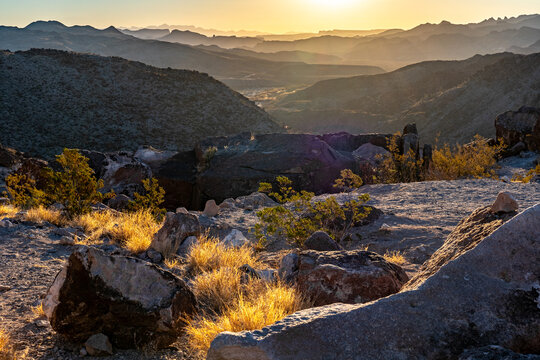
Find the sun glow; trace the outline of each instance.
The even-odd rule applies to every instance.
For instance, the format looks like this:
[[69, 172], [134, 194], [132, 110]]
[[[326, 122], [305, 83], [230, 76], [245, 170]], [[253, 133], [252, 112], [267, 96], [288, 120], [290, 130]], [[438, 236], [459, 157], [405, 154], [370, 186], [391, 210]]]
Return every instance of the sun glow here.
[[349, 5], [353, 4], [356, 0], [310, 0], [310, 2], [322, 7], [329, 8], [343, 7]]

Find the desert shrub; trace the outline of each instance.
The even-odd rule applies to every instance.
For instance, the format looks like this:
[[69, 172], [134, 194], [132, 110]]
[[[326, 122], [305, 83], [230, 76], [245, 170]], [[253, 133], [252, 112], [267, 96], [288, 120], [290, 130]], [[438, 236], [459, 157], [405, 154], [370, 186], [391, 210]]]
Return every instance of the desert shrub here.
[[63, 153], [57, 156], [56, 160], [63, 170], [59, 171], [50, 171], [50, 176], [49, 185], [47, 188], [47, 194], [53, 201], [63, 205], [67, 216], [71, 218], [75, 216], [91, 212], [91, 205], [102, 201], [105, 196], [112, 196], [113, 194], [103, 194], [97, 191], [103, 187], [103, 181], [95, 179], [94, 172], [88, 164], [88, 159], [82, 155], [75, 149], [64, 149]]
[[161, 221], [166, 213], [166, 209], [159, 206], [164, 202], [165, 191], [159, 184], [158, 180], [154, 178], [150, 179], [145, 179], [141, 181], [145, 190], [145, 194], [141, 195], [137, 192], [134, 193], [134, 200], [130, 202], [129, 206], [130, 210], [135, 211], [143, 210], [145, 209], [149, 211], [153, 214], [157, 221]]
[[520, 182], [525, 183], [529, 183], [535, 175], [540, 175], [540, 165], [539, 163], [536, 167], [529, 170], [524, 174], [520, 173], [515, 173], [512, 177], [512, 181]]
[[423, 180], [423, 159], [416, 159], [416, 154], [412, 149], [401, 155], [399, 147], [398, 140], [402, 134], [398, 132], [388, 140], [388, 147], [389, 153], [381, 159], [380, 165], [377, 167], [374, 182], [387, 183], [412, 182]]
[[385, 251], [387, 252], [383, 255], [382, 255], [385, 260], [393, 263], [398, 265], [402, 265], [406, 263], [407, 262], [405, 258], [401, 252], [397, 251]]
[[45, 192], [36, 188], [36, 181], [26, 175], [14, 173], [6, 177], [7, 194], [12, 205], [26, 209], [46, 204], [48, 202], [47, 197]]
[[215, 315], [203, 314], [196, 317], [186, 326], [186, 332], [189, 348], [193, 349], [199, 358], [203, 358], [209, 348], [212, 341], [219, 333], [226, 331], [235, 332], [260, 329], [277, 321], [299, 310], [309, 307], [309, 305], [296, 289], [278, 282], [269, 284], [258, 284], [262, 289], [256, 294], [239, 295], [221, 314]]
[[277, 191], [272, 191], [272, 184], [261, 182], [259, 191], [268, 192], [270, 196], [277, 200], [281, 205], [260, 210], [257, 214], [259, 221], [254, 228], [254, 233], [260, 244], [266, 244], [268, 235], [279, 236], [285, 236], [288, 242], [292, 245], [301, 247], [306, 239], [314, 232], [320, 230], [326, 231], [331, 237], [338, 241], [357, 223], [369, 215], [371, 208], [363, 206], [369, 199], [369, 194], [363, 194], [340, 205], [335, 197], [331, 196], [319, 201], [313, 201], [314, 194], [306, 191], [297, 192], [292, 187], [292, 180], [281, 176], [276, 178]]
[[495, 170], [497, 163], [497, 156], [505, 146], [501, 144], [494, 146], [490, 146], [487, 140], [479, 135], [476, 135], [471, 143], [463, 145], [459, 144], [453, 147], [446, 144], [440, 147], [435, 147], [433, 151], [432, 163], [426, 175], [426, 180], [450, 180], [462, 178], [496, 178]]
[[62, 213], [61, 211], [48, 208], [40, 205], [40, 206], [30, 209], [24, 214], [23, 218], [28, 221], [39, 223], [48, 222], [57, 226], [64, 226], [69, 222]]
[[107, 237], [124, 247], [133, 253], [139, 253], [148, 249], [155, 233], [160, 229], [161, 224], [156, 221], [154, 215], [148, 210], [140, 210], [136, 212], [125, 213], [106, 211], [93, 212], [81, 215], [73, 220], [74, 225], [82, 227], [85, 232], [89, 236], [83, 241], [87, 243], [99, 243], [103, 237]]
[[340, 172], [340, 177], [335, 180], [333, 187], [343, 191], [349, 192], [359, 188], [363, 185], [363, 181], [361, 177], [353, 172], [353, 171], [349, 169], [345, 169]]

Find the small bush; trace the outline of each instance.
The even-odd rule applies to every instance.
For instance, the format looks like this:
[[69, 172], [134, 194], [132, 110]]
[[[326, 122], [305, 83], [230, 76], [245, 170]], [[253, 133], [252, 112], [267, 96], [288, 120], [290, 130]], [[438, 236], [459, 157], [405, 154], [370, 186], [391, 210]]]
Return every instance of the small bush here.
[[261, 183], [259, 191], [267, 192], [281, 204], [286, 204], [260, 210], [257, 214], [260, 222], [255, 225], [254, 234], [259, 240], [259, 244], [267, 243], [267, 235], [280, 236], [285, 236], [288, 242], [292, 245], [301, 247], [306, 239], [315, 231], [322, 230], [326, 232], [333, 238], [338, 241], [357, 223], [369, 215], [371, 208], [363, 206], [369, 199], [369, 194], [361, 194], [356, 199], [350, 200], [341, 205], [337, 202], [336, 198], [332, 196], [320, 201], [313, 201], [314, 194], [306, 191], [297, 192], [292, 187], [292, 183], [287, 177], [276, 177], [277, 189], [274, 193], [271, 183]]
[[68, 224], [68, 220], [64, 217], [61, 211], [46, 208], [43, 206], [37, 206], [39, 207], [29, 209], [25, 214], [24, 217], [25, 220], [33, 222], [38, 223], [48, 222], [57, 226], [64, 226]]
[[47, 197], [45, 192], [36, 188], [36, 181], [28, 176], [21, 174], [13, 173], [6, 177], [7, 194], [9, 197], [12, 205], [26, 209], [46, 204], [47, 202]]
[[0, 217], [12, 217], [16, 215], [20, 210], [20, 209], [15, 206], [11, 205], [0, 205]]
[[391, 262], [397, 265], [402, 265], [406, 263], [407, 262], [405, 258], [401, 252], [397, 251], [386, 251], [386, 252], [383, 256], [383, 257], [386, 261]]
[[[66, 215], [70, 218], [87, 213], [91, 212], [91, 205], [103, 201], [104, 195], [97, 190], [103, 188], [103, 181], [95, 179], [94, 172], [88, 164], [88, 159], [82, 155], [76, 149], [64, 149], [63, 153], [57, 156], [56, 160], [62, 168], [61, 172], [51, 171], [49, 185], [47, 191], [48, 196], [54, 201], [64, 205]], [[112, 193], [105, 195], [109, 197], [114, 195]]]
[[416, 159], [416, 153], [411, 149], [402, 155], [399, 148], [398, 139], [402, 136], [398, 131], [388, 142], [388, 147], [389, 153], [381, 159], [381, 163], [376, 170], [375, 182], [386, 183], [414, 182], [423, 180], [423, 159]]
[[512, 181], [525, 183], [529, 183], [535, 175], [540, 175], [540, 165], [539, 163], [536, 167], [529, 170], [524, 174], [519, 173], [515, 173], [512, 177]]
[[359, 188], [363, 185], [363, 181], [361, 177], [353, 172], [353, 171], [349, 169], [345, 169], [340, 172], [340, 177], [335, 180], [333, 187], [345, 192], [349, 192]]
[[134, 196], [134, 200], [130, 202], [129, 206], [130, 210], [135, 211], [143, 210], [145, 209], [149, 211], [153, 214], [157, 221], [162, 221], [167, 209], [161, 208], [160, 209], [160, 205], [164, 202], [165, 191], [159, 184], [158, 180], [154, 178], [150, 179], [145, 179], [141, 181], [145, 190], [145, 194], [141, 195], [135, 191]]
[[124, 247], [133, 253], [139, 253], [148, 249], [155, 233], [160, 229], [161, 224], [156, 221], [153, 214], [147, 210], [141, 210], [131, 213], [120, 213], [108, 211], [93, 212], [79, 216], [73, 222], [74, 225], [81, 226], [88, 235], [84, 242], [93, 243], [100, 243], [102, 237], [107, 237]]

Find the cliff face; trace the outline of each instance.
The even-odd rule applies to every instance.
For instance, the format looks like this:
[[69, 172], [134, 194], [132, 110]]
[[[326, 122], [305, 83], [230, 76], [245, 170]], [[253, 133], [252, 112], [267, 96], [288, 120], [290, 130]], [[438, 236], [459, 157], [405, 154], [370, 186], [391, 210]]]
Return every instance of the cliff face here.
[[208, 75], [192, 71], [161, 69], [122, 59], [79, 54], [53, 50], [31, 50], [13, 53], [5, 51], [0, 53], [0, 143], [34, 155], [48, 157], [61, 152], [63, 147], [91, 149], [101, 151], [133, 150], [143, 143], [162, 149], [177, 150], [191, 148], [199, 140], [208, 136], [233, 134], [243, 131], [251, 131], [256, 133], [277, 132], [281, 130], [266, 112], [244, 97]]

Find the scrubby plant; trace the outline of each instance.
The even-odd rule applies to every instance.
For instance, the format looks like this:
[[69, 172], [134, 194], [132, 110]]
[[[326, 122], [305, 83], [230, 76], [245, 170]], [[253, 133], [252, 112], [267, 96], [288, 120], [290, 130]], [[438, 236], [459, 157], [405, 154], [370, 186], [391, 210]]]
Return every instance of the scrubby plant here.
[[464, 178], [497, 178], [495, 171], [497, 163], [497, 155], [505, 148], [504, 144], [500, 144], [493, 146], [489, 145], [488, 140], [477, 134], [471, 143], [463, 145], [459, 144], [453, 147], [446, 144], [433, 150], [432, 163], [425, 177], [428, 180], [450, 180]]
[[278, 201], [281, 205], [260, 210], [257, 214], [259, 221], [254, 228], [254, 233], [260, 244], [266, 244], [268, 235], [277, 236], [284, 236], [291, 245], [301, 247], [306, 239], [314, 232], [320, 230], [326, 231], [333, 238], [339, 241], [350, 229], [354, 225], [369, 215], [371, 208], [363, 206], [369, 199], [369, 194], [363, 194], [340, 205], [332, 195], [323, 200], [314, 200], [314, 194], [306, 191], [297, 192], [292, 187], [292, 180], [281, 176], [276, 178], [277, 191], [273, 191], [273, 186], [269, 183], [261, 183], [258, 191], [265, 192]]
[[512, 177], [512, 181], [525, 183], [529, 183], [535, 175], [540, 175], [540, 165], [539, 163], [536, 167], [529, 170], [524, 174], [520, 173], [515, 173]]
[[406, 263], [407, 261], [401, 252], [397, 251], [389, 251], [387, 250], [383, 257], [386, 261], [391, 262], [398, 265], [402, 265]]
[[24, 174], [13, 173], [7, 176], [6, 179], [7, 194], [12, 205], [26, 209], [46, 204], [47, 202], [47, 196], [45, 192], [36, 188], [36, 181]]
[[361, 177], [353, 172], [353, 171], [349, 169], [341, 170], [339, 178], [335, 180], [333, 187], [340, 190], [340, 191], [349, 192], [359, 188], [363, 185], [363, 181]]
[[402, 134], [398, 132], [388, 140], [388, 147], [389, 153], [381, 158], [380, 165], [376, 168], [375, 182], [386, 183], [413, 182], [423, 180], [423, 159], [417, 159], [414, 150], [410, 149], [406, 152], [402, 154], [399, 147], [398, 140]]
[[162, 221], [167, 209], [159, 207], [164, 203], [165, 190], [159, 184], [158, 180], [155, 178], [141, 180], [146, 193], [142, 195], [137, 192], [134, 193], [134, 200], [130, 202], [129, 209], [133, 211], [139, 211], [145, 209], [149, 211], [153, 214], [157, 221]]

